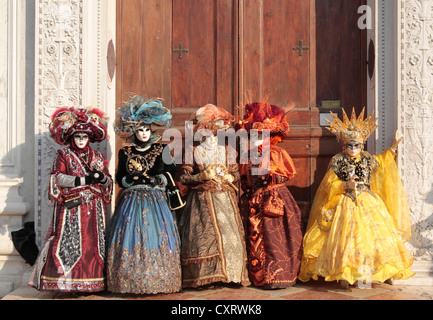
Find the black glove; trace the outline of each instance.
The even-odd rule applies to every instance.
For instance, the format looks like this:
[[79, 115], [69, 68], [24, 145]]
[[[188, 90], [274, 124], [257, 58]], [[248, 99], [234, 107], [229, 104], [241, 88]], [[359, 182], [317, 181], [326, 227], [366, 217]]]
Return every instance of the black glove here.
[[130, 174], [132, 175], [127, 175], [124, 179], [124, 181], [128, 184], [133, 184], [140, 183], [140, 180], [142, 176], [141, 174]]
[[[90, 174], [89, 176], [85, 176], [84, 179], [85, 184], [84, 185], [90, 185], [94, 183], [95, 183], [94, 179]], [[75, 180], [75, 187], [82, 186], [83, 186], [81, 183], [81, 178], [83, 177], [76, 177]]]
[[144, 177], [142, 181], [143, 181], [144, 184], [151, 185], [153, 187], [157, 186], [161, 184], [163, 184], [162, 183], [161, 179], [157, 176], [151, 176], [149, 177]]
[[106, 179], [106, 175], [99, 171], [95, 170], [93, 171], [92, 171], [90, 175], [92, 178], [96, 183], [100, 183]]

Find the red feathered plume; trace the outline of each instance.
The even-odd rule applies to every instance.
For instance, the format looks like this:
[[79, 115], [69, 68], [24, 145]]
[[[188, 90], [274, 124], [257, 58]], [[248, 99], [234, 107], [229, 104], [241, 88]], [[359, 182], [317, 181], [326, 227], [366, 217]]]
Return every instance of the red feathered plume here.
[[101, 118], [102, 119], [106, 118], [105, 117], [105, 114], [101, 109], [97, 108], [92, 108], [91, 110], [90, 108], [90, 112], [95, 114]]
[[[85, 108], [61, 107], [56, 110], [52, 116], [52, 122], [49, 129], [54, 140], [61, 145], [65, 145], [69, 144], [69, 140], [76, 132], [84, 132], [89, 134], [90, 142], [92, 143], [97, 142], [101, 142], [108, 139], [107, 132], [105, 114], [104, 112], [97, 108]], [[89, 121], [89, 117], [93, 114], [105, 121]], [[64, 112], [65, 117], [62, 116]]]
[[57, 109], [54, 113], [51, 118], [52, 123], [56, 117], [61, 113], [66, 112], [73, 112], [74, 110], [74, 108], [72, 107], [61, 107]]

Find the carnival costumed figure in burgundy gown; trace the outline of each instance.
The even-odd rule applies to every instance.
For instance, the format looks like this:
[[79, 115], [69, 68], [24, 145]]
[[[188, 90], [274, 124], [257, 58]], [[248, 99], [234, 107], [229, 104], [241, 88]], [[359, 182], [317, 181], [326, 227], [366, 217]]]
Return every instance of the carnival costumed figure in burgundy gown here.
[[[255, 161], [250, 149], [247, 164], [240, 164], [241, 183], [244, 193], [240, 200], [241, 215], [244, 221], [247, 238], [247, 247], [249, 259], [249, 276], [252, 283], [256, 286], [268, 289], [286, 288], [295, 284], [299, 270], [302, 254], [302, 246], [301, 211], [286, 185], [288, 181], [294, 178], [296, 170], [292, 160], [286, 151], [277, 145], [282, 139], [286, 138], [290, 131], [285, 112], [282, 108], [266, 103], [252, 103], [245, 106], [244, 118], [237, 126], [244, 129], [250, 134], [256, 129], [258, 133], [269, 129], [270, 137], [270, 142], [263, 144], [257, 143], [258, 155], [264, 158], [263, 162]], [[263, 173], [253, 170], [260, 168], [266, 169]], [[263, 156], [267, 151], [269, 155], [268, 160]]]
[[236, 150], [227, 145], [222, 145], [218, 143], [217, 131], [230, 128], [234, 118], [229, 112], [216, 106], [209, 104], [197, 110], [190, 118], [195, 124], [194, 129], [196, 136], [205, 131], [210, 135], [203, 136], [201, 144], [193, 148], [194, 163], [183, 165], [180, 181], [188, 187], [188, 197], [180, 219], [179, 226], [182, 244], [182, 252], [181, 256], [183, 277], [183, 287], [196, 287], [219, 282], [240, 284], [245, 286], [250, 284], [248, 279], [246, 251], [243, 226], [238, 207], [237, 190], [235, 184], [239, 179], [238, 166], [236, 162]]
[[66, 292], [95, 292], [105, 290], [105, 244], [106, 206], [111, 202], [112, 186], [112, 180], [107, 168], [107, 162], [102, 154], [91, 149], [89, 143], [101, 142], [107, 139], [106, 122], [103, 112], [96, 108], [60, 108], [54, 113], [50, 127], [51, 135], [57, 143], [69, 146], [58, 150], [50, 178], [50, 186], [49, 195], [55, 204], [54, 215], [45, 244], [39, 256], [31, 277], [29, 284], [39, 290], [46, 290]]
[[168, 204], [166, 192], [166, 187], [170, 181], [176, 174], [176, 167], [169, 152], [164, 156], [165, 145], [158, 143], [160, 136], [151, 130], [151, 125], [170, 127], [172, 116], [169, 110], [165, 108], [159, 100], [146, 99], [139, 96], [135, 96], [119, 110], [120, 119], [116, 122], [115, 129], [118, 134], [129, 142], [126, 146], [119, 150], [116, 180], [119, 186], [123, 189], [119, 203], [110, 222], [107, 233], [107, 286], [109, 291], [119, 293], [146, 294], [173, 293], [181, 290], [180, 242], [175, 217]]

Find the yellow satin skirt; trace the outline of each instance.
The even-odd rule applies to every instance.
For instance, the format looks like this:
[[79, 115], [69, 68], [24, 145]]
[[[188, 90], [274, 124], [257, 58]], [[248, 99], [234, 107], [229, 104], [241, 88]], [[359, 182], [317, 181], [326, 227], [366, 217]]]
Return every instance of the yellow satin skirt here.
[[340, 194], [338, 204], [333, 212], [333, 218], [328, 231], [319, 228], [320, 220], [313, 224], [304, 237], [304, 251], [299, 278], [302, 282], [312, 279], [317, 280], [319, 276], [325, 278], [326, 281], [345, 280], [352, 284], [359, 280], [375, 282], [383, 282], [391, 278], [399, 280], [408, 278], [414, 275], [410, 268], [414, 260], [405, 246], [384, 203], [379, 197], [364, 191], [358, 196], [357, 205], [351, 198]]

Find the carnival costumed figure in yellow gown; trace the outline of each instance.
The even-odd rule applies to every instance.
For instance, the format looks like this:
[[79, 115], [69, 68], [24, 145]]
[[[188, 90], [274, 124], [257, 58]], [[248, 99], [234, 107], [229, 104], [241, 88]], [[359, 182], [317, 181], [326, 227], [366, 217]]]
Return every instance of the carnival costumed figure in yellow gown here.
[[304, 250], [299, 279], [305, 281], [322, 277], [327, 281], [341, 281], [341, 285], [346, 288], [358, 281], [384, 282], [393, 279], [406, 279], [415, 274], [410, 269], [413, 259], [404, 244], [410, 239], [411, 231], [407, 202], [395, 160], [397, 148], [402, 139], [397, 140], [397, 133], [392, 147], [378, 156], [372, 155], [362, 149], [368, 137], [378, 128], [372, 114], [364, 121], [364, 109], [358, 118], [353, 110], [350, 121], [343, 110], [343, 121], [333, 114], [333, 121], [328, 129], [335, 134], [344, 147], [344, 152], [333, 157], [327, 172], [317, 191], [312, 207], [304, 240]]

